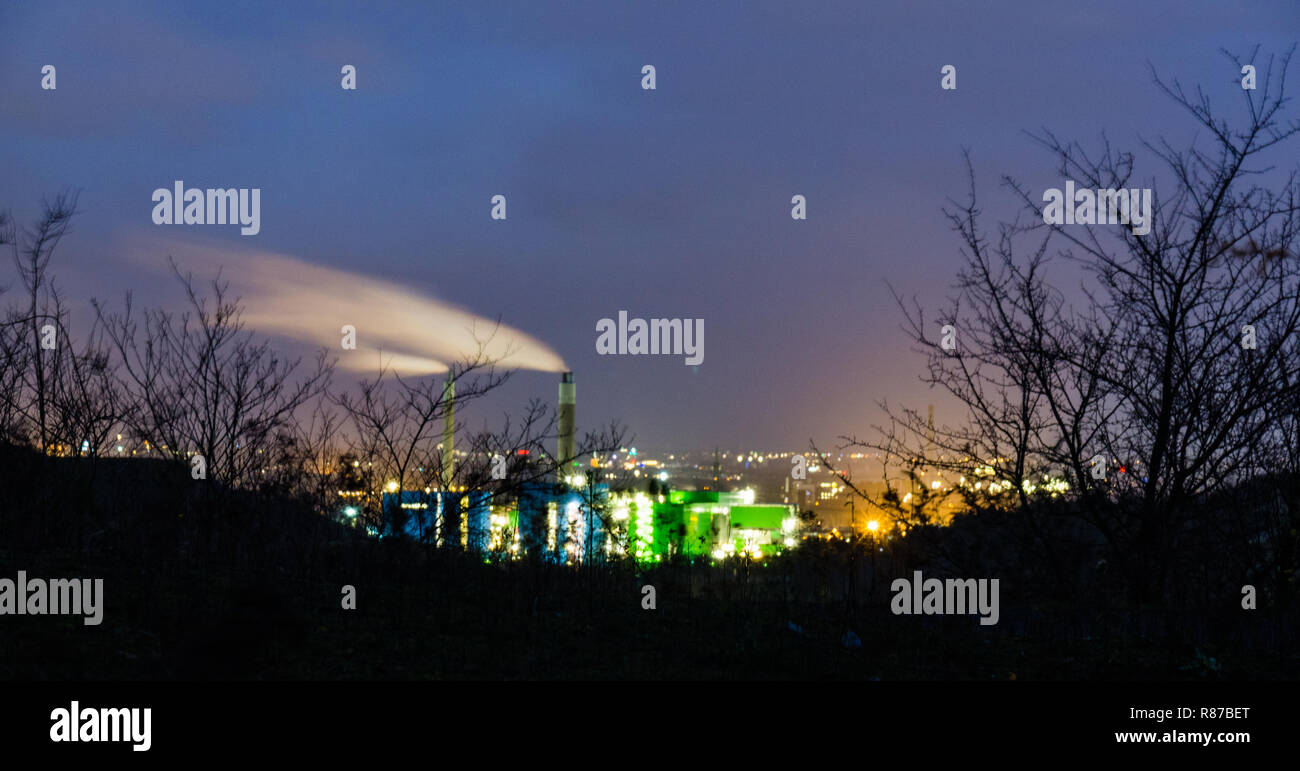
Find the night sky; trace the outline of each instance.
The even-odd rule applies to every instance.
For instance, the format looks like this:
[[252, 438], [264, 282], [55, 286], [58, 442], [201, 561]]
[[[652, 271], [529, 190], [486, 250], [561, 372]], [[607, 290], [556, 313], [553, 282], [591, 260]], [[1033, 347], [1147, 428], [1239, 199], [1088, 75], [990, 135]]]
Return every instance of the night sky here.
[[[940, 213], [947, 199], [966, 195], [962, 147], [971, 149], [987, 215], [1010, 218], [1016, 203], [997, 183], [1003, 173], [1036, 190], [1061, 184], [1052, 158], [1023, 133], [1046, 128], [1095, 148], [1103, 131], [1117, 145], [1137, 151], [1140, 138], [1191, 139], [1193, 124], [1153, 85], [1148, 68], [1203, 88], [1233, 116], [1240, 105], [1239, 76], [1219, 51], [1281, 53], [1300, 36], [1300, 6], [1293, 0], [1236, 5], [1213, 1], [1042, 3], [806, 2], [512, 2], [412, 8], [366, 3], [212, 3], [204, 11], [173, 3], [4, 3], [0, 20], [0, 206], [29, 222], [43, 195], [80, 187], [82, 212], [51, 266], [68, 301], [84, 320], [92, 297], [116, 302], [129, 287], [141, 302], [179, 307], [165, 267], [168, 254], [201, 277], [224, 265], [258, 319], [274, 317], [278, 290], [255, 267], [290, 259], [384, 283], [526, 333], [577, 373], [579, 426], [621, 418], [646, 448], [795, 448], [865, 429], [880, 418], [874, 401], [939, 406], [941, 421], [960, 417], [917, 381], [923, 359], [911, 352], [885, 281], [930, 309], [943, 305], [960, 258], [958, 240]], [[150, 193], [179, 179], [191, 187], [261, 187], [261, 233], [243, 237], [236, 226], [154, 226]], [[622, 310], [635, 317], [705, 318], [705, 362], [693, 369], [679, 356], [598, 356], [595, 323]], [[516, 411], [529, 397], [556, 398], [555, 373], [525, 370], [489, 407]], [[315, 342], [337, 341], [340, 324], [354, 323], [364, 341], [371, 320], [346, 296]], [[957, 66], [957, 91], [940, 90], [940, 67]], [[507, 195], [508, 220], [491, 220], [489, 199]], [[790, 198], [807, 196], [808, 220], [791, 220]], [[57, 66], [57, 91], [39, 88], [44, 64]], [[344, 64], [357, 66], [357, 91], [339, 88]], [[445, 351], [450, 331], [433, 328], [428, 352]], [[657, 67], [657, 90], [640, 88], [644, 64]], [[1138, 176], [1157, 173], [1148, 155], [1139, 157]], [[18, 280], [5, 262], [0, 285]]]

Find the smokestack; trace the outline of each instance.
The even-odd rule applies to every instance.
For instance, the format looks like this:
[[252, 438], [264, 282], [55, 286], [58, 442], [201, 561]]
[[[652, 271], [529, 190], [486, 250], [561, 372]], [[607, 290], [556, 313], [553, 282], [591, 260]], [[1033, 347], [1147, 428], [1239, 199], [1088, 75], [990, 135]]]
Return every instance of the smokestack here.
[[442, 485], [445, 490], [449, 490], [454, 479], [455, 469], [454, 444], [454, 433], [455, 429], [454, 406], [455, 389], [454, 380], [448, 379], [444, 386], [443, 399], [446, 405], [445, 418], [442, 445], [443, 476]]
[[559, 387], [558, 414], [558, 424], [559, 432], [557, 446], [557, 460], [561, 466], [560, 475], [562, 479], [566, 475], [567, 469], [574, 459], [575, 445], [575, 428], [576, 394], [573, 371], [562, 373], [562, 377]]

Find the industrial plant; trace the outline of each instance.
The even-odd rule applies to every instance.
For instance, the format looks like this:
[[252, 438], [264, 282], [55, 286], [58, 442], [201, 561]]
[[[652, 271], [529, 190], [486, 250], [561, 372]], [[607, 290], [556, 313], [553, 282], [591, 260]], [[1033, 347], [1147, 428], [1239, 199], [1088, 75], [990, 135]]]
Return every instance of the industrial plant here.
[[[776, 554], [797, 544], [798, 519], [793, 505], [757, 503], [755, 491], [675, 490], [665, 484], [666, 474], [650, 478], [646, 490], [612, 489], [597, 457], [581, 463], [575, 455], [576, 387], [572, 371], [561, 376], [558, 397], [558, 434], [554, 461], [536, 474], [514, 480], [504, 479], [493, 489], [457, 489], [447, 472], [443, 489], [389, 490], [382, 495], [384, 525], [374, 536], [406, 538], [437, 547], [455, 547], [501, 559], [537, 554], [548, 560], [569, 563], [631, 556], [641, 562], [658, 562], [677, 555], [693, 558], [724, 559], [735, 556], [759, 558]], [[453, 411], [448, 408], [443, 441], [444, 454], [450, 458], [455, 429]], [[450, 383], [446, 393], [455, 394]]]

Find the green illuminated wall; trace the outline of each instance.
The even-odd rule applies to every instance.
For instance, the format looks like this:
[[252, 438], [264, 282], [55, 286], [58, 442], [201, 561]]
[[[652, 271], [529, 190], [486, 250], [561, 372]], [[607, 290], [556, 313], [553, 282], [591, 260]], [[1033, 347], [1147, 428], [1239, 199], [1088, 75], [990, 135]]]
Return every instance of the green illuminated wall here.
[[715, 535], [713, 524], [713, 517], [708, 506], [685, 506], [683, 513], [683, 530], [682, 549], [683, 553], [693, 556], [705, 556], [710, 555], [714, 547]]
[[737, 505], [730, 507], [730, 524], [733, 529], [772, 529], [780, 531], [784, 520], [790, 513], [785, 505]]
[[[791, 513], [788, 506], [777, 504], [752, 504], [753, 493], [734, 493], [710, 491], [672, 491], [666, 500], [654, 501], [644, 494], [620, 496], [614, 504], [614, 511], [621, 511], [631, 540], [630, 548], [638, 561], [660, 561], [675, 553], [690, 557], [711, 558], [717, 550], [743, 552], [746, 539], [758, 538], [763, 554], [777, 553], [783, 549], [785, 538], [782, 528]], [[771, 543], [765, 543], [767, 535], [759, 533], [737, 533], [737, 531], [769, 531]]]

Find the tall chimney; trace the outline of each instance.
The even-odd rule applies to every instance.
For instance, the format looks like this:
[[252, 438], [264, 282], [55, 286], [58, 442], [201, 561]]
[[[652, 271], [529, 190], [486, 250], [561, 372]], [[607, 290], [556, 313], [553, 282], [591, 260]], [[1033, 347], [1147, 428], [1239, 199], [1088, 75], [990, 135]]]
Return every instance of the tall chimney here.
[[445, 491], [450, 489], [455, 476], [454, 438], [455, 427], [454, 408], [455, 387], [453, 379], [448, 379], [444, 386], [443, 399], [445, 403], [445, 419], [442, 444], [442, 485]]
[[558, 425], [557, 460], [560, 465], [558, 471], [562, 480], [567, 475], [568, 467], [574, 461], [575, 443], [575, 426], [576, 394], [573, 371], [563, 373], [559, 388], [558, 413]]

